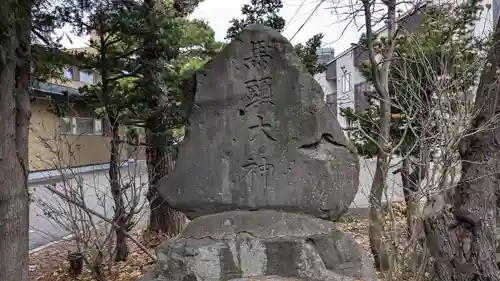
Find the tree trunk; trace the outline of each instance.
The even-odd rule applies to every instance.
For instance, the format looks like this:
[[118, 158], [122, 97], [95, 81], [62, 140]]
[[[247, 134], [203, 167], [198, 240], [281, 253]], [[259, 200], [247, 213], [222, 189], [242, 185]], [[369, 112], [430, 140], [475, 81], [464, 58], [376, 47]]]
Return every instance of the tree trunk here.
[[437, 277], [443, 281], [488, 280], [500, 280], [500, 272], [496, 264], [496, 239], [495, 235], [497, 211], [498, 173], [500, 169], [500, 130], [498, 116], [500, 109], [500, 91], [499, 86], [500, 76], [497, 70], [500, 66], [500, 46], [496, 43], [500, 42], [499, 22], [497, 22], [492, 49], [488, 57], [488, 63], [482, 75], [477, 93], [474, 107], [477, 114], [473, 121], [467, 138], [462, 139], [460, 143], [460, 154], [462, 162], [461, 178], [454, 195], [451, 213], [443, 200], [431, 199], [426, 207], [424, 214], [424, 224], [428, 249], [436, 261], [435, 266]]
[[419, 221], [420, 199], [418, 195], [420, 188], [420, 183], [423, 178], [425, 174], [423, 168], [419, 167], [410, 173], [411, 167], [409, 156], [406, 156], [403, 160], [403, 166], [401, 170], [401, 174], [402, 184], [406, 208], [407, 231], [408, 237], [419, 234], [420, 230], [419, 225]]
[[380, 99], [379, 114], [380, 118], [379, 125], [380, 130], [377, 142], [377, 163], [375, 173], [370, 192], [370, 208], [369, 217], [370, 221], [369, 230], [369, 238], [371, 250], [373, 254], [376, 268], [382, 271], [386, 271], [390, 269], [391, 259], [389, 248], [383, 239], [384, 230], [381, 218], [382, 197], [384, 189], [386, 188], [389, 163], [389, 157], [392, 152], [392, 146], [390, 140], [391, 110], [391, 99], [389, 91], [389, 73], [392, 59], [395, 47], [396, 21], [396, 1], [392, 0], [382, 1], [387, 8], [387, 36], [386, 47], [382, 52], [382, 58], [380, 62], [376, 59], [377, 52], [374, 46], [374, 36], [372, 28], [372, 9], [373, 2], [368, 0], [362, 0], [363, 7], [365, 15], [366, 41], [372, 75], [372, 79], [373, 85]]
[[383, 223], [381, 219], [382, 215], [382, 199], [383, 193], [387, 185], [387, 180], [389, 165], [389, 157], [392, 150], [390, 142], [390, 135], [391, 109], [390, 96], [388, 90], [388, 83], [389, 65], [375, 71], [376, 75], [379, 75], [378, 81], [379, 85], [379, 93], [381, 96], [379, 111], [380, 121], [380, 134], [377, 141], [377, 164], [370, 192], [370, 209], [369, 216], [370, 220], [369, 229], [369, 238], [371, 250], [375, 261], [375, 267], [383, 272], [390, 270], [391, 258], [388, 244], [383, 241], [384, 231]]
[[403, 165], [401, 172], [402, 184], [406, 206], [407, 236], [408, 241], [411, 243], [407, 253], [403, 253], [403, 256], [406, 261], [406, 270], [411, 273], [412, 276], [420, 276], [423, 264], [428, 264], [427, 260], [429, 256], [428, 251], [423, 251], [420, 249], [425, 249], [424, 237], [420, 217], [420, 198], [419, 196], [420, 184], [425, 175], [424, 169], [426, 169], [427, 165], [422, 166], [420, 165], [410, 173], [411, 167], [409, 156], [406, 152], [406, 156], [403, 160]]
[[126, 237], [124, 233], [127, 223], [127, 215], [124, 202], [121, 185], [119, 178], [119, 165], [120, 159], [119, 148], [120, 140], [118, 123], [111, 119], [111, 135], [112, 133], [111, 148], [109, 174], [111, 191], [114, 202], [114, 222], [120, 227], [115, 229], [116, 238], [115, 245], [116, 246], [115, 253], [116, 251], [115, 260], [118, 261], [126, 261], [128, 254], [128, 248], [126, 242]]
[[0, 2], [0, 16], [2, 20], [0, 38], [0, 167], [0, 281], [28, 281], [28, 256], [29, 246], [28, 242], [29, 224], [29, 199], [27, 183], [28, 169], [28, 136], [30, 112], [29, 105], [30, 55], [31, 8], [33, 3], [29, 1], [20, 1], [6, 0]]
[[376, 268], [382, 271], [386, 271], [390, 269], [390, 258], [388, 250], [388, 245], [383, 241], [384, 231], [383, 223], [381, 219], [382, 215], [382, 197], [385, 186], [386, 186], [387, 172], [389, 164], [386, 155], [377, 155], [377, 165], [373, 181], [370, 192], [370, 206], [369, 217], [370, 221], [369, 226], [369, 237], [370, 247], [373, 255]]
[[[149, 62], [147, 74], [149, 80], [156, 84], [158, 97], [151, 106], [157, 114], [153, 114], [146, 122], [147, 138], [148, 147], [146, 151], [147, 158], [149, 185], [147, 197], [150, 204], [150, 219], [148, 230], [155, 232], [161, 232], [170, 236], [174, 236], [180, 233], [187, 222], [185, 215], [171, 208], [169, 204], [160, 196], [157, 187], [157, 182], [165, 176], [169, 175], [173, 168], [174, 164], [171, 153], [169, 150], [173, 145], [171, 133], [166, 124], [166, 113], [169, 100], [169, 90], [160, 77], [158, 77], [158, 68], [164, 69], [165, 62], [158, 58], [155, 54], [154, 40], [150, 40], [146, 37], [145, 44], [145, 60]], [[196, 1], [174, 1], [174, 14], [168, 15], [173, 17], [182, 16], [182, 12], [190, 10]], [[164, 8], [164, 2], [155, 0], [146, 0], [145, 3], [151, 13], [154, 13]]]
[[[150, 205], [150, 219], [148, 229], [153, 232], [159, 232], [164, 233], [170, 236], [177, 236], [182, 230], [186, 223], [186, 217], [181, 213], [171, 208], [170, 206], [159, 194], [156, 187], [157, 182], [162, 178], [170, 174], [175, 164], [172, 153], [168, 152], [168, 147], [172, 145], [168, 140], [169, 136], [165, 133], [150, 131], [147, 133], [148, 143], [152, 144], [147, 149], [147, 159], [149, 183], [148, 198]], [[163, 127], [152, 124], [155, 121], [151, 119], [148, 128], [154, 128]]]

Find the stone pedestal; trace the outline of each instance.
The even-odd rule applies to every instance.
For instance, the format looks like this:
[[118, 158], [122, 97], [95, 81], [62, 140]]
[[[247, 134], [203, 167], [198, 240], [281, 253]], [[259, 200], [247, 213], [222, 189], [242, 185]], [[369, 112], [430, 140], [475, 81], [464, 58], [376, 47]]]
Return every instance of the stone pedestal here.
[[374, 272], [361, 247], [349, 236], [336, 229], [334, 223], [305, 215], [274, 211], [231, 211], [197, 218], [188, 225], [181, 235], [162, 244], [156, 251], [160, 262], [156, 270], [156, 280], [186, 281], [202, 280], [207, 281], [232, 280], [329, 280], [333, 281], [350, 280], [373, 280]]

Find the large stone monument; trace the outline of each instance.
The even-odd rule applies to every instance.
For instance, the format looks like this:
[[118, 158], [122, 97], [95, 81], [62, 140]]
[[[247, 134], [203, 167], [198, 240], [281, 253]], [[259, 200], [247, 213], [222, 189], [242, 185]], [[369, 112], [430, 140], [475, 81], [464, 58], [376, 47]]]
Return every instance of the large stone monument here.
[[334, 222], [345, 212], [353, 200], [358, 188], [359, 163], [353, 147], [346, 139], [335, 117], [324, 102], [322, 89], [310, 74], [306, 73], [291, 44], [278, 32], [260, 25], [253, 25], [248, 27], [218, 55], [193, 76], [191, 94], [192, 107], [189, 129], [180, 149], [176, 166], [172, 174], [159, 183], [161, 196], [175, 208], [185, 213], [192, 221], [178, 237], [165, 242], [157, 249], [158, 263], [154, 271], [145, 280], [200, 281], [239, 280], [373, 280], [374, 271], [361, 248], [351, 237], [336, 229]]

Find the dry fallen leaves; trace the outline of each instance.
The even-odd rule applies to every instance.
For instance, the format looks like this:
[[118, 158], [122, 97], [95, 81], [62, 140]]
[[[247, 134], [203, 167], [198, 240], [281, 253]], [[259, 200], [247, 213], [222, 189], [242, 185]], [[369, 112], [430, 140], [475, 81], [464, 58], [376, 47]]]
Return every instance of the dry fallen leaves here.
[[[98, 281], [92, 275], [89, 269], [85, 268], [83, 273], [75, 279], [68, 275], [68, 263], [66, 259], [67, 255], [69, 249], [74, 249], [74, 243], [69, 241], [63, 241], [52, 246], [30, 255], [30, 281]], [[103, 280], [110, 281], [134, 281], [150, 270], [153, 264], [150, 258], [133, 243], [129, 243], [130, 254], [127, 261], [115, 263], [110, 267], [103, 265]]]

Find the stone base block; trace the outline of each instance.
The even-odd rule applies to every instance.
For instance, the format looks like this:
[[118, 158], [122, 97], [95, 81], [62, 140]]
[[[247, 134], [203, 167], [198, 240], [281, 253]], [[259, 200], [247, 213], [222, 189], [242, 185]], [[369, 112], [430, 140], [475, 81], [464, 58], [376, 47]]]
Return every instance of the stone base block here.
[[153, 274], [142, 280], [199, 281], [218, 281], [225, 280], [244, 281], [271, 280], [282, 281], [302, 280], [313, 281], [327, 280], [331, 281], [350, 280], [376, 280], [374, 270], [361, 247], [348, 235], [338, 230], [332, 222], [305, 215], [273, 211], [233, 211], [195, 218], [178, 237], [165, 242], [157, 248], [158, 263]]

